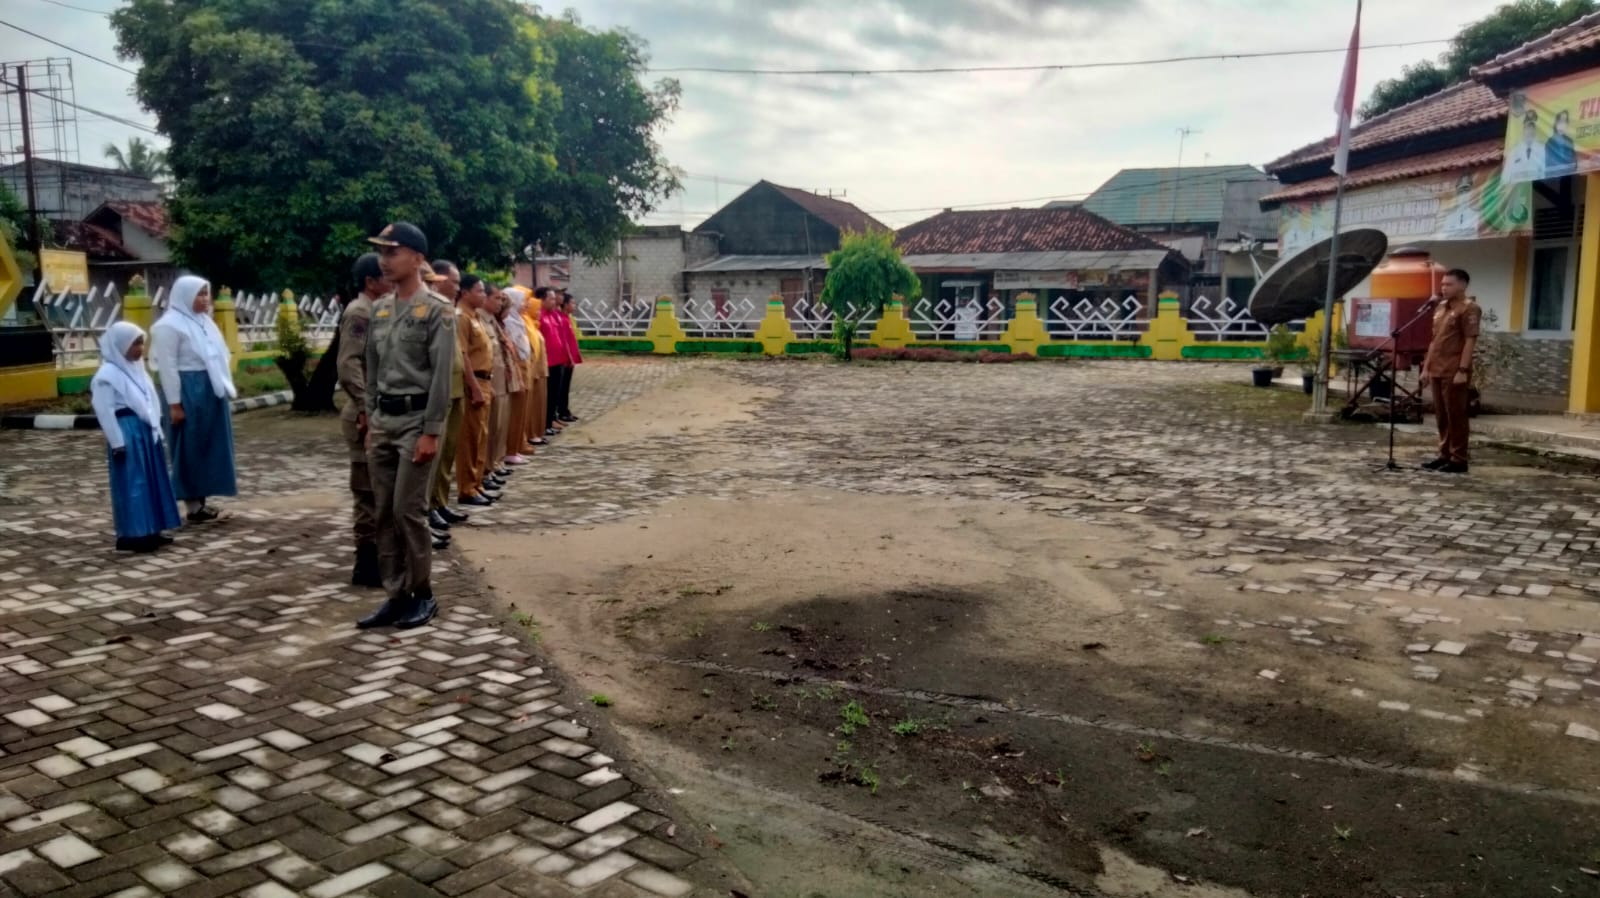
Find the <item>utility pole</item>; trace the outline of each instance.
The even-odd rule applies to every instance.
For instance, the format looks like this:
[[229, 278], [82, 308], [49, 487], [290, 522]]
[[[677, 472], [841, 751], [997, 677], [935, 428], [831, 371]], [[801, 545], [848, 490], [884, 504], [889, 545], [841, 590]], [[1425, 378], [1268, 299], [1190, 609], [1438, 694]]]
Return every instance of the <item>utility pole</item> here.
[[38, 226], [38, 207], [33, 162], [30, 113], [26, 75], [26, 65], [16, 66], [17, 86], [22, 132], [22, 145], [27, 211], [27, 236], [29, 248], [35, 259], [34, 283], [39, 283], [38, 267], [41, 253], [42, 244]]

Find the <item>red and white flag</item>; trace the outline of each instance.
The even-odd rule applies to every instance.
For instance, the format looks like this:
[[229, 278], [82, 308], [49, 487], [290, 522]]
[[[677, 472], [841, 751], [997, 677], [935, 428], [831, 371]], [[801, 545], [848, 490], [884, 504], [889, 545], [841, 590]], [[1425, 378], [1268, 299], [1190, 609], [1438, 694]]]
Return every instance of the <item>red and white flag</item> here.
[[1340, 87], [1336, 99], [1335, 108], [1338, 118], [1337, 148], [1332, 168], [1334, 172], [1341, 176], [1347, 175], [1351, 130], [1356, 95], [1360, 34], [1361, 0], [1357, 0], [1356, 20], [1349, 43]]

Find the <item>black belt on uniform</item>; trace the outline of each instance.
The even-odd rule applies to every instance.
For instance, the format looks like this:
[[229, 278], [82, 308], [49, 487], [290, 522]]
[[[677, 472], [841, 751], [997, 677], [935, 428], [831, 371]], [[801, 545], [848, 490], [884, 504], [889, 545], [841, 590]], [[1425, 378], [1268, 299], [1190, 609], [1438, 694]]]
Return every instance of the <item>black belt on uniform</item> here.
[[423, 411], [427, 408], [428, 394], [414, 394], [390, 395], [380, 394], [378, 398], [378, 409], [385, 414], [394, 415], [404, 414], [414, 411]]
[[136, 417], [137, 413], [130, 409], [122, 408], [115, 411], [115, 416], [119, 418], [126, 417]]
[[488, 371], [472, 371], [474, 377], [480, 380], [487, 381], [492, 380], [492, 373]]

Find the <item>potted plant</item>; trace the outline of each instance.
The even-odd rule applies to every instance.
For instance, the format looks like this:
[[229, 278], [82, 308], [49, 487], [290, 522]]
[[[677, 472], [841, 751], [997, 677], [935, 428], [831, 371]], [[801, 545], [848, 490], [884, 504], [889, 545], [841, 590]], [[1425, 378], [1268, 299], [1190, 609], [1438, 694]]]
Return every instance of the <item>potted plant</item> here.
[[1270, 330], [1262, 353], [1264, 364], [1254, 368], [1252, 372], [1254, 385], [1260, 387], [1270, 387], [1272, 382], [1283, 374], [1283, 364], [1295, 356], [1298, 349], [1295, 335], [1285, 325], [1279, 324]]

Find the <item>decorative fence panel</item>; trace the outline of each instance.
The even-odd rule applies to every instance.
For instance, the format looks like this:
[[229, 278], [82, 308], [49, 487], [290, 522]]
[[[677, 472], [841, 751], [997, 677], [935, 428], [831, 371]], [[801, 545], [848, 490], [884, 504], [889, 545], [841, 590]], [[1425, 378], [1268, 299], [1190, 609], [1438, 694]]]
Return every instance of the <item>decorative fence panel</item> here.
[[764, 314], [764, 301], [759, 304], [748, 297], [719, 301], [690, 296], [682, 299], [678, 306], [678, 316], [688, 337], [696, 339], [721, 338], [748, 339], [753, 338]]
[[[1226, 297], [1216, 301], [1202, 295], [1191, 302], [1185, 316], [1189, 330], [1199, 342], [1245, 342], [1266, 341], [1270, 328], [1254, 319], [1249, 313], [1247, 305]], [[1302, 333], [1305, 327], [1304, 319], [1289, 323], [1289, 330]]]
[[577, 301], [577, 321], [581, 332], [590, 336], [617, 337], [641, 337], [647, 332], [654, 313], [654, 300], [637, 298], [631, 301], [610, 299], [594, 300], [584, 298]]
[[1070, 341], [1136, 341], [1149, 329], [1149, 320], [1144, 315], [1146, 303], [1137, 297], [1130, 295], [1120, 300], [1110, 297], [1081, 297], [1076, 299], [1058, 298], [1050, 304], [1046, 327], [1051, 339]]
[[1000, 339], [1006, 328], [1006, 307], [997, 297], [991, 297], [986, 303], [971, 301], [959, 304], [951, 300], [924, 298], [911, 305], [908, 316], [912, 330], [919, 340], [938, 341], [995, 341]]
[[88, 294], [63, 293], [55, 295], [50, 294], [46, 285], [40, 284], [33, 299], [41, 321], [50, 333], [57, 367], [98, 364], [100, 357], [100, 339], [112, 323], [121, 319], [122, 299], [113, 285], [93, 288]]
[[[835, 316], [833, 310], [818, 299], [801, 297], [792, 301], [787, 310], [788, 321], [798, 340], [805, 341], [825, 341], [833, 339]], [[845, 313], [852, 319], [859, 319], [858, 333], [865, 335], [874, 329], [882, 313], [875, 308], [863, 315], [863, 307], [847, 303]]]

